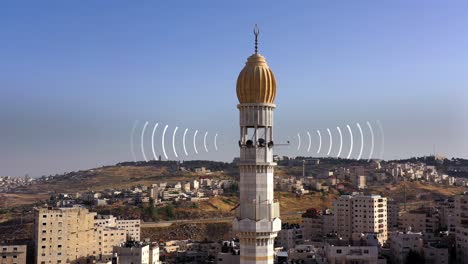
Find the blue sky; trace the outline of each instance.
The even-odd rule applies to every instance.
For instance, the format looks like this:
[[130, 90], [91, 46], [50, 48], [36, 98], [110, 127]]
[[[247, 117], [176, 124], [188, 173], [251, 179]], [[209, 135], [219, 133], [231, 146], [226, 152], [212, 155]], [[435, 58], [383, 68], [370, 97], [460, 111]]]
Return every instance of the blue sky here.
[[[162, 128], [167, 124], [166, 147], [170, 160], [174, 158], [171, 140], [174, 127], [179, 126], [176, 149], [183, 153], [180, 143], [183, 130], [189, 128], [188, 137], [192, 136], [195, 129], [199, 130], [197, 156], [190, 147], [188, 158], [181, 154], [181, 159], [202, 159], [231, 160], [237, 153], [238, 127], [235, 88], [236, 79], [247, 58], [253, 51], [252, 26], [257, 22], [261, 29], [259, 49], [276, 75], [278, 88], [275, 130], [277, 142], [291, 140], [292, 146], [277, 148], [276, 153], [287, 155], [327, 155], [307, 150], [307, 130], [312, 133], [312, 151], [318, 146], [314, 130], [331, 128], [335, 142], [339, 141], [336, 126], [340, 126], [344, 137], [343, 153], [348, 153], [350, 143], [346, 128], [347, 123], [353, 128], [355, 145], [360, 146], [355, 124], [380, 121], [385, 131], [384, 159], [432, 154], [435, 145], [436, 152], [446, 155], [468, 158], [467, 128], [468, 112], [468, 36], [466, 32], [468, 3], [461, 1], [297, 1], [293, 3], [265, 1], [132, 1], [3, 1], [0, 5], [0, 126], [0, 175], [20, 176], [28, 173], [33, 176], [90, 168], [133, 159], [130, 150], [130, 133], [135, 120], [140, 120], [135, 139], [137, 158], [142, 159], [139, 139], [143, 123], [148, 120], [150, 129], [158, 121], [157, 142], [161, 141]], [[152, 158], [149, 128], [144, 139], [147, 156]], [[382, 147], [380, 135], [376, 132], [374, 157], [378, 157]], [[202, 141], [204, 131], [209, 131], [209, 153], [204, 152]], [[369, 131], [364, 129], [365, 143], [363, 157], [369, 155]], [[218, 152], [213, 151], [212, 136], [218, 132]], [[302, 135], [302, 147], [297, 151], [297, 133]], [[330, 154], [336, 156], [338, 149], [336, 142]], [[155, 146], [157, 154], [163, 154], [160, 144]], [[358, 156], [355, 146], [352, 158]], [[323, 149], [328, 146], [324, 136]]]

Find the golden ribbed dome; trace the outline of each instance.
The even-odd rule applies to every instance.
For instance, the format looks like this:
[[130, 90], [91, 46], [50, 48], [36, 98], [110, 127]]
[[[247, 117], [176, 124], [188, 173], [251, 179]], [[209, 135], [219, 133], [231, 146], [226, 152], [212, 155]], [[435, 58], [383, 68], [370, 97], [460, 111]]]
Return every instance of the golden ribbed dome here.
[[276, 81], [273, 73], [268, 66], [264, 57], [257, 53], [255, 53], [249, 57], [244, 68], [240, 73], [237, 80], [237, 96], [240, 103], [274, 103], [276, 95]]

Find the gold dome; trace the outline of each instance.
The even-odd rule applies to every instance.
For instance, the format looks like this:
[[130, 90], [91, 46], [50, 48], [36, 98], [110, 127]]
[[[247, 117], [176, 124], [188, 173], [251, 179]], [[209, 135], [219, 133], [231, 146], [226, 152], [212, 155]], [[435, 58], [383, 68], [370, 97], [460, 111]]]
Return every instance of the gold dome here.
[[249, 57], [244, 68], [240, 73], [237, 80], [237, 96], [240, 103], [268, 103], [273, 104], [276, 96], [276, 81], [273, 73], [268, 66], [264, 57], [257, 53], [255, 53]]

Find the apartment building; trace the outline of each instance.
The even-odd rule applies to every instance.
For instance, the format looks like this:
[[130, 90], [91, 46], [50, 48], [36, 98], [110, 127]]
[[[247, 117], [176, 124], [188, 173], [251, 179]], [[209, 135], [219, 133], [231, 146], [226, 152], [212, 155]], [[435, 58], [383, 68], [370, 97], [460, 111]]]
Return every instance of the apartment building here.
[[335, 201], [333, 207], [335, 219], [335, 228], [338, 235], [346, 239], [359, 239], [364, 234], [371, 233], [375, 234], [380, 244], [384, 244], [387, 239], [387, 199], [378, 195], [370, 195], [355, 194], [351, 195], [342, 195]]
[[390, 247], [392, 254], [396, 261], [396, 263], [404, 263], [406, 259], [409, 252], [412, 251], [422, 254], [423, 247], [424, 243], [422, 233], [418, 232], [410, 232], [412, 231], [402, 232], [397, 231], [389, 233], [389, 241]]
[[113, 246], [119, 245], [128, 239], [135, 240], [140, 240], [140, 220], [120, 220], [110, 215], [101, 216], [80, 207], [73, 208], [40, 208], [35, 210], [35, 252], [37, 264], [60, 263], [85, 263], [91, 259], [97, 259], [105, 261], [111, 260], [112, 256]]
[[26, 264], [27, 250], [27, 246], [25, 245], [0, 245], [0, 263], [5, 264]]
[[107, 227], [125, 230], [127, 238], [127, 240], [140, 241], [141, 223], [140, 219], [132, 220], [118, 219], [111, 215], [97, 215], [95, 219], [95, 227]]
[[113, 246], [113, 255], [115, 256], [112, 263], [131, 264], [129, 263], [148, 264], [159, 264], [159, 247], [156, 245], [152, 245], [148, 243], [137, 242], [131, 241], [122, 244], [118, 246]]
[[78, 207], [72, 208], [62, 208], [58, 209], [50, 208], [40, 208], [35, 210], [34, 234], [36, 262], [37, 264], [56, 263], [85, 263], [90, 256], [94, 256], [97, 252], [94, 234], [95, 231], [94, 222], [95, 213], [90, 212], [86, 209]]
[[468, 263], [468, 194], [466, 193], [461, 195], [455, 196], [455, 214], [456, 220], [455, 227], [456, 231], [455, 235], [456, 239], [456, 251], [457, 263]]
[[400, 228], [408, 230], [410, 227], [412, 231], [416, 232], [431, 233], [435, 233], [440, 227], [439, 216], [438, 211], [431, 207], [423, 207], [407, 212], [405, 212], [401, 215], [399, 224]]
[[127, 240], [140, 241], [141, 222], [139, 219], [133, 220], [125, 220], [117, 219], [116, 222], [116, 227], [119, 229], [123, 229], [127, 231]]

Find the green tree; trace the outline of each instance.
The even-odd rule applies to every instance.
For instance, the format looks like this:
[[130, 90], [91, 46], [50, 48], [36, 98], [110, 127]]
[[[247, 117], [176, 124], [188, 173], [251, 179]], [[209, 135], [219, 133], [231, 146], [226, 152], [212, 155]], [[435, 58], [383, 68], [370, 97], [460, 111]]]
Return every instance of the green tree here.
[[173, 205], [169, 204], [165, 207], [165, 212], [168, 219], [171, 220], [173, 219], [175, 215], [174, 210], [174, 209]]

